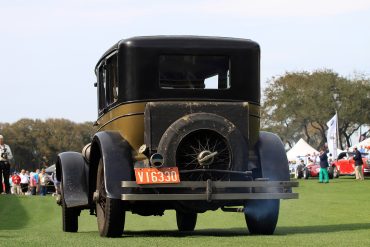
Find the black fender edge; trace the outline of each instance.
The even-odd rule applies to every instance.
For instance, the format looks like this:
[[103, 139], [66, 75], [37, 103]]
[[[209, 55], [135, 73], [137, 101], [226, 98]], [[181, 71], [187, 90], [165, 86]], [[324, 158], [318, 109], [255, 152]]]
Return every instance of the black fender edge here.
[[267, 178], [272, 181], [290, 181], [290, 176], [288, 162], [284, 146], [280, 138], [275, 134], [268, 132], [261, 131], [259, 136], [259, 140], [257, 144], [257, 149], [260, 162], [262, 177]]
[[87, 177], [89, 169], [89, 167], [81, 153], [73, 152], [63, 152], [58, 155], [56, 166], [57, 180], [63, 182], [63, 193], [65, 202], [68, 207], [83, 207], [88, 206], [88, 181]]
[[96, 182], [97, 170], [100, 159], [103, 159], [106, 194], [108, 198], [115, 199], [121, 199], [121, 195], [124, 191], [121, 186], [121, 181], [132, 181], [134, 174], [132, 156], [132, 149], [128, 142], [116, 131], [103, 131], [95, 134], [93, 138], [90, 153], [90, 168], [89, 179], [90, 181], [89, 198], [91, 202], [92, 196], [96, 188]]

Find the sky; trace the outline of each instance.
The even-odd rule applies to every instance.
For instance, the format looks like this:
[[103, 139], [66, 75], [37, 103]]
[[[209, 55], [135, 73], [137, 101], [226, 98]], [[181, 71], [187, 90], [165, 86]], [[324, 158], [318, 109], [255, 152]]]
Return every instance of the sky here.
[[0, 96], [1, 104], [0, 122], [12, 123], [22, 118], [40, 119], [55, 118], [65, 118], [75, 122], [94, 121], [97, 117], [97, 103], [94, 68], [98, 60], [104, 52], [119, 40], [135, 36], [158, 35], [192, 35], [234, 37], [251, 39], [259, 43], [261, 48], [261, 83], [263, 87], [272, 77], [280, 76], [287, 72], [300, 71], [312, 71], [320, 69], [331, 69], [343, 76], [350, 76], [357, 72], [370, 76], [370, 0], [191, 0], [182, 1], [166, 0], [70, 0], [57, 1], [53, 0], [0, 0]]

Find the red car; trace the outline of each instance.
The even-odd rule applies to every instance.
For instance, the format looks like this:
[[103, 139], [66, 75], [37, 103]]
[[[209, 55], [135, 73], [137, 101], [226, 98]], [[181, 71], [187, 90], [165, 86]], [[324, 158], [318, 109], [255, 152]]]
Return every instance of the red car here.
[[[338, 176], [341, 175], [353, 175], [355, 174], [354, 167], [355, 161], [353, 160], [354, 152], [343, 152], [338, 155], [338, 159], [332, 164], [333, 168], [337, 170]], [[368, 158], [368, 154], [366, 153], [362, 153], [363, 166], [362, 167], [364, 176], [365, 175], [370, 175], [370, 161]]]
[[[354, 168], [354, 159], [353, 161], [354, 152], [343, 152], [338, 155], [338, 159], [329, 165], [328, 170], [329, 178], [337, 178], [341, 175], [355, 175]], [[303, 178], [316, 177], [319, 175], [320, 167], [319, 162], [309, 164], [304, 168], [303, 173]], [[362, 153], [363, 165], [363, 174], [366, 176], [370, 176], [370, 161], [367, 153]]]
[[295, 178], [299, 179], [302, 178], [307, 179], [310, 177], [316, 177], [319, 175], [320, 167], [319, 162], [318, 160], [314, 161], [310, 159], [311, 158], [305, 156], [301, 156], [300, 159], [304, 161], [303, 163], [307, 164], [308, 165], [297, 164], [292, 171], [293, 173], [294, 171]]
[[306, 166], [303, 171], [303, 178], [308, 179], [310, 177], [315, 177], [319, 176], [320, 166], [318, 162], [314, 162], [316, 163], [311, 163]]

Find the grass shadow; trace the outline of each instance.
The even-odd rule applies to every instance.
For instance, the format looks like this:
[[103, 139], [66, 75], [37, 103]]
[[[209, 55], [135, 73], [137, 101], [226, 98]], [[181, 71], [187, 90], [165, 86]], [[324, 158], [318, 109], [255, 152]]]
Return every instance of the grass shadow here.
[[[176, 230], [159, 230], [137, 231], [125, 231], [123, 236], [123, 238], [130, 237], [182, 237], [203, 236], [207, 236], [212, 237], [216, 236], [223, 237], [230, 237], [243, 236], [250, 235], [246, 228], [232, 228], [228, 229], [206, 229], [196, 230], [193, 232], [180, 232]], [[293, 227], [278, 227], [275, 232], [274, 236], [281, 236], [299, 234], [307, 234], [328, 233], [332, 233], [345, 231], [370, 230], [370, 223], [352, 223], [350, 224], [326, 225], [300, 226]]]
[[17, 196], [11, 195], [0, 195], [0, 230], [15, 230], [23, 228], [29, 223], [30, 218], [27, 211], [24, 206], [21, 202], [21, 198]]
[[[210, 236], [210, 237], [214, 236], [227, 237], [244, 236], [249, 233], [246, 228], [234, 228], [230, 229], [208, 229], [196, 230], [193, 232], [180, 232], [177, 230], [151, 230], [135, 231], [125, 230], [122, 238], [133, 237], [181, 237], [204, 236]], [[93, 234], [98, 234], [98, 231], [83, 231], [78, 233], [81, 234], [88, 235]]]
[[162, 237], [180, 237], [203, 236], [210, 236], [210, 237], [214, 236], [227, 237], [244, 236], [249, 233], [248, 232], [246, 228], [234, 228], [230, 229], [208, 229], [196, 230], [193, 232], [180, 232], [176, 230], [160, 230], [138, 231], [125, 231], [123, 237], [157, 237], [155, 236]]
[[330, 233], [346, 231], [366, 230], [370, 230], [370, 223], [351, 223], [349, 224], [343, 224], [321, 225], [309, 226], [287, 227], [278, 227], [276, 233], [276, 234], [281, 235], [302, 234], [307, 234], [326, 233]]

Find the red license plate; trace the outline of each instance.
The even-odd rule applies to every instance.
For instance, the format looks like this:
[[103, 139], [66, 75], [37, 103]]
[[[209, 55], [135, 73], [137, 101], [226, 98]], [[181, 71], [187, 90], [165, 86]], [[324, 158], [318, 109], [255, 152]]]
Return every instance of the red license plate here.
[[178, 167], [162, 167], [160, 168], [134, 168], [135, 172], [136, 182], [138, 184], [157, 184], [176, 183], [180, 183], [180, 179], [179, 174]]

